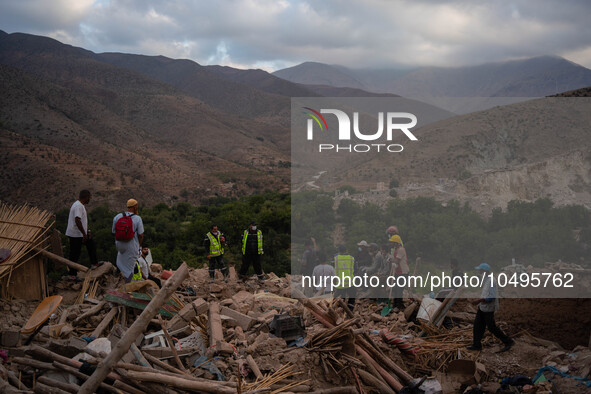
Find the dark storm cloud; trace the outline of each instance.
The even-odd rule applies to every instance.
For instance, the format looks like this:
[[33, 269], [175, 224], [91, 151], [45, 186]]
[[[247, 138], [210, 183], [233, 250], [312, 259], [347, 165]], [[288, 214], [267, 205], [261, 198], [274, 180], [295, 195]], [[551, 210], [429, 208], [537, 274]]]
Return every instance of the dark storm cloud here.
[[408, 0], [322, 1], [277, 0], [205, 1], [108, 0], [98, 1], [63, 0], [50, 2], [39, 0], [22, 0], [0, 4], [0, 28], [9, 32], [20, 31], [47, 35], [97, 52], [114, 51], [189, 58], [203, 64], [223, 64], [241, 67], [280, 67], [309, 60], [358, 67], [385, 67], [398, 64], [455, 66], [549, 54], [561, 55], [586, 66], [591, 66], [591, 29], [588, 22], [591, 6], [587, 1], [558, 1], [550, 0], [477, 2], [473, 1], [412, 1]]

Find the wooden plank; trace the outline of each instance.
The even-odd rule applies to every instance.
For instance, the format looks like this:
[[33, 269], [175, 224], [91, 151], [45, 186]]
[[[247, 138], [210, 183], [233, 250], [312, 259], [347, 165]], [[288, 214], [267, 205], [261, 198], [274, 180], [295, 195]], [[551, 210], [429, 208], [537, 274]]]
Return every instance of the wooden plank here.
[[[133, 292], [131, 294], [135, 299], [139, 299], [149, 301], [153, 298], [151, 295], [145, 293]], [[184, 307], [177, 302], [171, 297], [166, 301], [165, 305], [169, 305], [176, 309], [174, 310], [179, 310], [183, 308]]]
[[[118, 292], [114, 290], [109, 290], [105, 296], [105, 300], [116, 303], [122, 305], [131, 307], [137, 309], [144, 310], [149, 303], [147, 301], [134, 299], [131, 295], [124, 293]], [[167, 317], [173, 317], [173, 313], [163, 308], [158, 309], [158, 314]]]
[[85, 272], [90, 269], [87, 267], [71, 261], [56, 254], [50, 252], [46, 250], [39, 248], [34, 248], [33, 250], [54, 261], [59, 262], [78, 271]]
[[101, 336], [103, 332], [111, 321], [112, 321], [116, 314], [117, 314], [118, 310], [117, 308], [113, 307], [107, 314], [91, 334], [91, 336], [93, 336], [97, 338]]
[[[160, 359], [166, 359], [173, 358], [174, 356], [170, 347], [166, 346], [165, 347], [145, 348], [140, 349], [144, 354], [148, 354], [153, 357]], [[180, 350], [177, 350], [177, 354], [181, 357], [190, 355], [201, 350], [197, 347], [187, 347], [189, 348], [184, 348]]]

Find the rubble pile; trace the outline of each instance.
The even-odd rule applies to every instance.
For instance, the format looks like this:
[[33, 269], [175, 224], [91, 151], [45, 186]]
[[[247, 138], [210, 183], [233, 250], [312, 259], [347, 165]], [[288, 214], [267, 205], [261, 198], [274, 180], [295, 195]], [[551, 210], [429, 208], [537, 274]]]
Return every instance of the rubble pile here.
[[[153, 275], [167, 278], [161, 290], [150, 280], [123, 285], [110, 262], [81, 275], [83, 281], [76, 283], [61, 281], [50, 285], [53, 295], [41, 303], [0, 299], [0, 356], [0, 392], [76, 393], [81, 392], [152, 393], [210, 392], [215, 393], [269, 393], [292, 392], [341, 393], [406, 393], [499, 392], [575, 393], [590, 390], [591, 349], [581, 346], [567, 351], [554, 342], [537, 338], [522, 329], [503, 322], [498, 324], [517, 341], [515, 347], [507, 353], [495, 353], [501, 346], [491, 335], [485, 336], [483, 352], [468, 351], [465, 347], [471, 343], [475, 306], [460, 298], [449, 308], [439, 310], [427, 320], [416, 319], [422, 299], [407, 299], [406, 309], [381, 313], [383, 305], [374, 300], [360, 299], [352, 312], [343, 300], [326, 297], [308, 299], [292, 293], [289, 275], [279, 278], [271, 272], [262, 284], [255, 280], [239, 281], [232, 267], [227, 283], [221, 277], [210, 283], [207, 269], [189, 269], [184, 264], [171, 276], [159, 268]], [[43, 311], [47, 312], [45, 318], [34, 320]]]

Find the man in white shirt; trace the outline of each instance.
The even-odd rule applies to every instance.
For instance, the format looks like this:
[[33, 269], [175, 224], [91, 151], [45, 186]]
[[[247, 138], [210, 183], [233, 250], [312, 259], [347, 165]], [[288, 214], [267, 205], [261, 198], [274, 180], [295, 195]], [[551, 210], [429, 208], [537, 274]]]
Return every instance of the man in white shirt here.
[[317, 252], [317, 257], [320, 264], [315, 267], [312, 274], [313, 282], [311, 282], [318, 285], [314, 288], [317, 292], [317, 295], [320, 295], [330, 293], [333, 291], [332, 286], [332, 277], [336, 275], [334, 267], [328, 264], [325, 254], [321, 252]]
[[[69, 260], [73, 262], [78, 263], [81, 253], [82, 245], [85, 245], [89, 255], [91, 267], [95, 267], [98, 263], [96, 253], [96, 247], [89, 228], [88, 225], [87, 213], [85, 207], [89, 202], [91, 198], [91, 193], [87, 190], [82, 190], [79, 194], [79, 199], [71, 205], [69, 214], [67, 228], [65, 233], [69, 240], [70, 249], [69, 254]], [[69, 268], [70, 279], [75, 280], [77, 277], [77, 270], [73, 268]]]

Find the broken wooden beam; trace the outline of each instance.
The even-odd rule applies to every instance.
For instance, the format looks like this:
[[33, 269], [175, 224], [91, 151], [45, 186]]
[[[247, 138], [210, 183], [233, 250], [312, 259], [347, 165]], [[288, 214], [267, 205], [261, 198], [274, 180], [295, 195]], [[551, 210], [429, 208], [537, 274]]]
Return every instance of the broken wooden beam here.
[[73, 324], [77, 324], [88, 317], [92, 316], [99, 312], [103, 308], [106, 303], [106, 301], [101, 301], [99, 304], [92, 307], [86, 312], [76, 318], [73, 322]]
[[[136, 298], [133, 295], [115, 290], [108, 290], [105, 296], [105, 300], [118, 304], [131, 307], [137, 309], [143, 310], [149, 305], [150, 301], [145, 300]], [[164, 302], [157, 312], [161, 315], [167, 317], [172, 317], [176, 313], [173, 307], [169, 305], [164, 305]], [[124, 325], [123, 320], [122, 321], [122, 325]]]
[[184, 372], [164, 362], [153, 356], [148, 353], [144, 353], [144, 356], [156, 366], [157, 366], [169, 372], [170, 372], [182, 375], [184, 374]]
[[[73, 375], [82, 380], [88, 380], [89, 376], [81, 372], [76, 368], [64, 364], [57, 361], [55, 361], [51, 364], [58, 369]], [[101, 383], [99, 387], [113, 393], [119, 393], [120, 391], [114, 388], [115, 385], [112, 386], [106, 383]], [[129, 390], [123, 389], [127, 392], [133, 392]]]
[[50, 363], [45, 362], [30, 358], [20, 357], [13, 357], [10, 362], [30, 367], [40, 370], [55, 370], [55, 367]]
[[247, 363], [250, 368], [255, 375], [257, 379], [263, 379], [263, 375], [260, 370], [258, 366], [255, 361], [251, 355], [248, 355], [246, 358]]
[[100, 363], [95, 371], [92, 375], [81, 387], [80, 394], [92, 394], [109, 373], [112, 367], [120, 360], [122, 356], [128, 352], [131, 344], [135, 340], [138, 335], [145, 331], [151, 319], [157, 314], [161, 307], [188, 275], [188, 269], [186, 263], [183, 263], [161, 289], [145, 308], [141, 314], [134, 322], [107, 357]]
[[379, 393], [396, 394], [389, 386], [369, 372], [359, 369], [357, 372], [366, 385], [373, 386]]
[[37, 378], [37, 382], [44, 384], [50, 387], [55, 387], [64, 391], [74, 394], [78, 392], [80, 386], [76, 384], [63, 382], [45, 376], [41, 376]]
[[93, 337], [97, 338], [101, 336], [104, 331], [116, 315], [119, 309], [115, 308], [111, 308], [109, 312], [107, 313], [103, 319], [97, 326], [91, 334], [90, 336]]
[[128, 376], [133, 379], [144, 382], [153, 382], [160, 383], [185, 390], [211, 393], [232, 394], [236, 394], [236, 389], [219, 384], [214, 381], [209, 382], [192, 380], [181, 376], [171, 376], [155, 372], [154, 373], [133, 371], [128, 371]]
[[34, 248], [35, 252], [37, 252], [46, 257], [52, 260], [63, 264], [78, 271], [85, 272], [90, 269], [87, 267], [71, 261], [63, 257], [40, 248]]
[[158, 316], [158, 320], [163, 332], [166, 339], [173, 354], [175, 362], [176, 362], [180, 370], [184, 372], [186, 371], [185, 367], [180, 359], [176, 348], [171, 337], [168, 332], [164, 323], [159, 314]]

